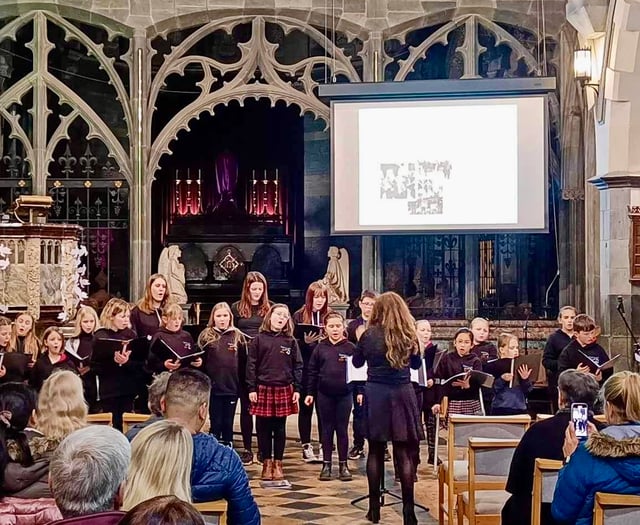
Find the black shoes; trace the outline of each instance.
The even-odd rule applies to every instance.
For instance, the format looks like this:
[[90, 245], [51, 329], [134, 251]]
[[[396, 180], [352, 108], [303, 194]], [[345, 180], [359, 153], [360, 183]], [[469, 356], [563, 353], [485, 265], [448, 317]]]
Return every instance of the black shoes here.
[[365, 456], [363, 448], [358, 446], [353, 446], [349, 452], [348, 455], [348, 459], [353, 460], [363, 459]]
[[347, 466], [347, 462], [346, 461], [342, 461], [340, 462], [339, 463], [339, 480], [344, 481], [351, 481], [352, 479], [352, 475], [349, 470]]
[[323, 465], [319, 478], [320, 481], [330, 481], [332, 476], [332, 466], [331, 462], [324, 462]]

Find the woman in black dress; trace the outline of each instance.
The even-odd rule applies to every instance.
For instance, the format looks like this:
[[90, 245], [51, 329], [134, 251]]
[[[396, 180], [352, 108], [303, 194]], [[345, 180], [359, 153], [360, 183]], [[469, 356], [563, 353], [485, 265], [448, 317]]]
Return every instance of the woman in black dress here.
[[394, 292], [387, 292], [379, 296], [374, 306], [368, 328], [358, 342], [353, 359], [353, 366], [360, 367], [367, 361], [368, 368], [365, 389], [365, 409], [369, 447], [367, 462], [367, 473], [369, 489], [369, 511], [366, 518], [376, 524], [380, 518], [380, 482], [384, 472], [384, 450], [386, 441], [392, 441], [394, 458], [401, 484], [403, 504], [403, 525], [417, 524], [414, 508], [414, 463], [415, 451], [424, 435], [420, 421], [420, 415], [415, 394], [411, 384], [409, 367], [419, 369], [421, 364], [415, 322], [402, 298]]

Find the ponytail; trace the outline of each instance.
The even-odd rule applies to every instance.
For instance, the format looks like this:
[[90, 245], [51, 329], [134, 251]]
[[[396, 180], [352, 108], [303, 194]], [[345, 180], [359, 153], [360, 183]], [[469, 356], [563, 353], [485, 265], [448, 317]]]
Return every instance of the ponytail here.
[[603, 387], [604, 400], [609, 403], [620, 419], [632, 422], [640, 422], [640, 375], [630, 371], [622, 371], [611, 376], [605, 383]]

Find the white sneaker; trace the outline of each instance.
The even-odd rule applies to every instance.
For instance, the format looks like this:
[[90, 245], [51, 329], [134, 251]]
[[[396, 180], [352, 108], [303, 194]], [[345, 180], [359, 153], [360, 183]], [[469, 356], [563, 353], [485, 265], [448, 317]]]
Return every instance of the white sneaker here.
[[307, 463], [313, 463], [317, 461], [317, 459], [315, 455], [312, 447], [311, 444], [304, 444], [303, 447], [303, 453], [302, 451], [303, 460]]

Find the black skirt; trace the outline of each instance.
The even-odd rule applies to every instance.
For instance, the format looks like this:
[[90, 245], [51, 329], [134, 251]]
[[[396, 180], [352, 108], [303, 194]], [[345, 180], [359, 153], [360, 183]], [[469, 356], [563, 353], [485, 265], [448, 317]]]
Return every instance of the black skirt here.
[[411, 383], [393, 385], [389, 384], [366, 382], [365, 390], [366, 436], [369, 440], [381, 441], [418, 442], [425, 438], [422, 426], [414, 389]]

